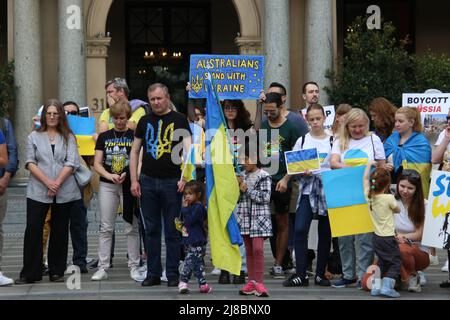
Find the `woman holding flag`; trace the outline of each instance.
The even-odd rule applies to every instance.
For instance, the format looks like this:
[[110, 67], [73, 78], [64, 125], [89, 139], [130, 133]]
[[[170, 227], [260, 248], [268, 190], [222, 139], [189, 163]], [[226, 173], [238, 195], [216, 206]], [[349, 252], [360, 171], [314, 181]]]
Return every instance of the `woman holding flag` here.
[[[362, 109], [354, 108], [348, 112], [340, 132], [339, 137], [334, 143], [332, 149], [330, 163], [332, 169], [338, 169], [348, 167], [352, 167], [365, 165], [371, 161], [377, 161], [377, 165], [385, 166], [385, 154], [382, 142], [379, 137], [373, 134], [369, 133], [369, 119], [366, 113]], [[333, 287], [342, 288], [361, 280], [365, 272], [373, 260], [372, 233], [361, 234], [338, 237], [340, 255], [342, 263], [343, 278], [331, 284]], [[359, 240], [358, 274], [356, 274], [356, 259], [355, 240]], [[360, 282], [356, 285], [360, 288]]]

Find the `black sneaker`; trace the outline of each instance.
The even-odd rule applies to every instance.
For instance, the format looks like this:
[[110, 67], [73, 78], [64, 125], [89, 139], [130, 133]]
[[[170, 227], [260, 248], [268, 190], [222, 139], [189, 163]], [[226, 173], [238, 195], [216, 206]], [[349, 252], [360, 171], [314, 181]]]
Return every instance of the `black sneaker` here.
[[314, 284], [316, 285], [323, 286], [331, 286], [331, 282], [328, 279], [320, 277], [321, 276], [315, 276], [314, 280]]
[[239, 276], [237, 275], [233, 275], [233, 279], [232, 283], [235, 284], [244, 284], [245, 282], [245, 275], [244, 271], [241, 271], [240, 275]]
[[218, 283], [221, 284], [230, 284], [230, 275], [228, 271], [222, 270], [220, 275], [219, 278]]
[[179, 280], [177, 279], [168, 279], [167, 284], [168, 287], [178, 287], [179, 283]]
[[141, 284], [143, 286], [151, 286], [160, 285], [161, 283], [160, 277], [155, 277], [149, 276], [151, 277], [147, 277]]
[[297, 274], [292, 274], [290, 277], [283, 282], [283, 286], [286, 287], [298, 287], [309, 286], [309, 281], [307, 277], [303, 277]]

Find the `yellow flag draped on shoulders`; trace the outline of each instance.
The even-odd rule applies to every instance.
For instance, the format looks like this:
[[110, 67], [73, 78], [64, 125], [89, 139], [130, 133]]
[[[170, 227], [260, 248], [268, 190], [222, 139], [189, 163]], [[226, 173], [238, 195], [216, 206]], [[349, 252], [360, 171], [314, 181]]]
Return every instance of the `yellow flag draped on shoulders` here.
[[233, 274], [239, 274], [241, 269], [241, 258], [238, 244], [242, 243], [236, 218], [233, 213], [239, 199], [239, 188], [233, 165], [233, 161], [227, 136], [224, 116], [210, 80], [207, 80], [206, 131], [206, 186], [208, 221], [212, 261], [215, 267], [231, 272]]

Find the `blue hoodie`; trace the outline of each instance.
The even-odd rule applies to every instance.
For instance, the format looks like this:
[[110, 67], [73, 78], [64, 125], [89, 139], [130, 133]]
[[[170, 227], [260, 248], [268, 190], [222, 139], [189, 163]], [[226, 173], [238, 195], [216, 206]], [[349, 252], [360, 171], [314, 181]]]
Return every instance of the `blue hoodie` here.
[[199, 203], [196, 203], [181, 209], [181, 217], [183, 221], [182, 242], [183, 245], [198, 246], [205, 245], [207, 242], [206, 233], [204, 227], [204, 222], [207, 218], [207, 211], [203, 205]]

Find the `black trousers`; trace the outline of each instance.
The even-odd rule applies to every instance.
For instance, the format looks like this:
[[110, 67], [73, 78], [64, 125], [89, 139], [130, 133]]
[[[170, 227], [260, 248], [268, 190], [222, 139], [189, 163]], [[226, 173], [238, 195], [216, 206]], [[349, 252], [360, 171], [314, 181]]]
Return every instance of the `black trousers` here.
[[68, 239], [69, 221], [71, 208], [74, 202], [62, 203], [63, 204], [51, 203], [43, 203], [27, 198], [27, 221], [24, 241], [23, 268], [20, 274], [20, 278], [37, 281], [42, 280], [42, 264], [43, 248], [42, 244], [43, 238], [43, 229], [47, 212], [51, 206], [52, 215], [50, 225], [51, 229], [50, 233], [48, 253], [49, 275], [54, 275], [63, 276], [66, 269], [68, 250]]
[[374, 251], [378, 258], [378, 265], [380, 268], [380, 274], [390, 278], [397, 279], [401, 276], [400, 275], [401, 259], [399, 247], [397, 242], [394, 236], [390, 236], [382, 237], [374, 234], [373, 239], [373, 247]]

